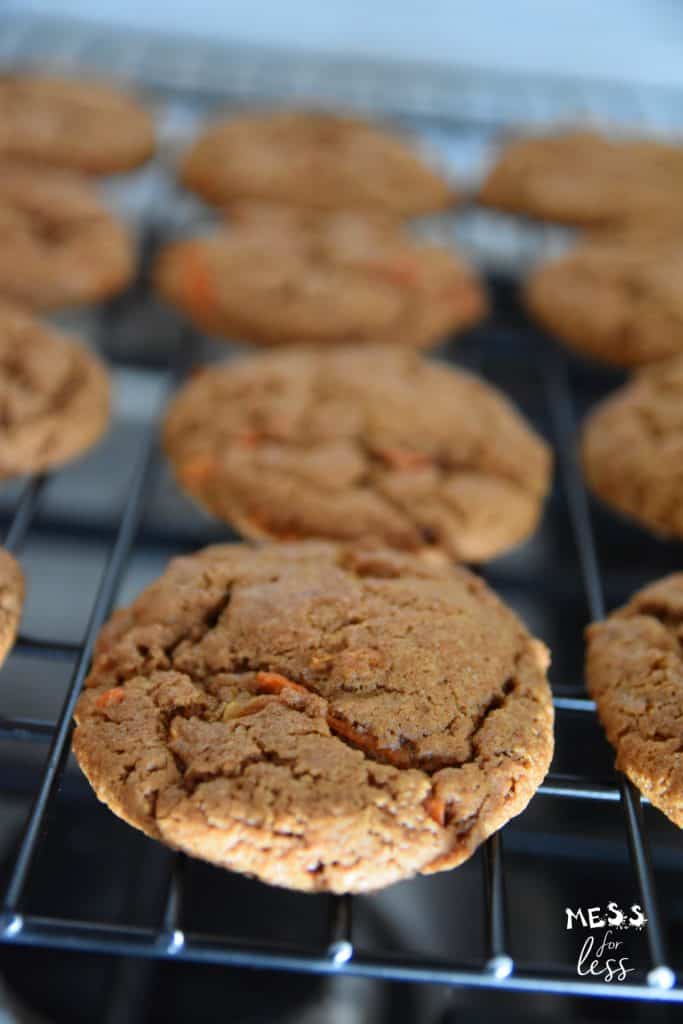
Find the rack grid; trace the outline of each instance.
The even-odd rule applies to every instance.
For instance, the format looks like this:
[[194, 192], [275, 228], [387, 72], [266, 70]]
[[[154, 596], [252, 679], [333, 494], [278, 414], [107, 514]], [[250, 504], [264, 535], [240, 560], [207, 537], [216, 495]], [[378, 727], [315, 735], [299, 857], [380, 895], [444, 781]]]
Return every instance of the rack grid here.
[[[505, 831], [490, 838], [482, 850], [484, 887], [482, 907], [486, 939], [484, 958], [460, 963], [408, 954], [380, 956], [357, 947], [352, 936], [353, 906], [358, 897], [331, 898], [326, 942], [321, 945], [254, 943], [184, 929], [181, 857], [171, 857], [165, 906], [156, 928], [43, 916], [25, 911], [24, 894], [58, 791], [69, 750], [73, 709], [87, 673], [96, 636], [116, 600], [126, 566], [139, 541], [140, 526], [160, 465], [156, 426], [153, 422], [131, 472], [116, 529], [107, 533], [109, 548], [85, 633], [79, 643], [54, 642], [42, 635], [19, 635], [15, 652], [49, 662], [74, 663], [61, 710], [55, 721], [23, 717], [0, 717], [0, 738], [50, 745], [2, 900], [0, 942], [162, 960], [182, 959], [194, 962], [516, 991], [683, 1003], [683, 995], [667, 950], [666, 931], [658, 901], [640, 795], [621, 774], [608, 779], [587, 774], [550, 773], [535, 799], [620, 803], [636, 890], [647, 917], [648, 969], [634, 973], [634, 981], [613, 986], [573, 975], [566, 965], [546, 963], [541, 968], [514, 961], [509, 949], [504, 857]], [[180, 50], [151, 36], [116, 35], [84, 23], [62, 24], [15, 17], [3, 33], [0, 57], [5, 65], [29, 63], [43, 56], [72, 69], [89, 64], [157, 91], [155, 100], [178, 93], [242, 102], [280, 91], [285, 82], [287, 99], [300, 99], [308, 94], [385, 112], [389, 110], [414, 121], [424, 117], [454, 135], [483, 123], [499, 126], [511, 122], [511, 88], [501, 110], [494, 107], [501, 85], [476, 77], [412, 72], [422, 87], [413, 96], [404, 75], [363, 65], [361, 77], [349, 77], [349, 67], [291, 58], [265, 61], [253, 55], [225, 65], [233, 70], [220, 76], [217, 50], [206, 50], [214, 59], [202, 61], [199, 42], [178, 66], [172, 62]], [[599, 563], [591, 510], [574, 450], [578, 414], [567, 358], [561, 351], [547, 346], [541, 357], [540, 371], [551, 419], [556, 460], [587, 606], [594, 620], [605, 614], [604, 583]], [[516, 81], [516, 121], [522, 122], [534, 92], [534, 121], [544, 121], [539, 112], [544, 94], [546, 121], [592, 111], [587, 87], [558, 83], [544, 92], [528, 82]], [[19, 555], [39, 515], [48, 479], [43, 476], [28, 480], [16, 504], [5, 537], [6, 548]], [[642, 118], [649, 101], [670, 119], [674, 96], [641, 96], [626, 87], [600, 87], [596, 118], [609, 106], [615, 121]], [[577, 689], [554, 696], [559, 731], [566, 716], [594, 716], [594, 704]], [[159, 209], [147, 209], [141, 248], [150, 255], [158, 241]], [[158, 367], [164, 398], [176, 386], [181, 370]], [[115, 304], [100, 317], [105, 336], [123, 311]], [[450, 88], [464, 86], [468, 87], [455, 103]], [[192, 337], [186, 337], [182, 349], [191, 349]], [[521, 581], [533, 588], [532, 578]]]

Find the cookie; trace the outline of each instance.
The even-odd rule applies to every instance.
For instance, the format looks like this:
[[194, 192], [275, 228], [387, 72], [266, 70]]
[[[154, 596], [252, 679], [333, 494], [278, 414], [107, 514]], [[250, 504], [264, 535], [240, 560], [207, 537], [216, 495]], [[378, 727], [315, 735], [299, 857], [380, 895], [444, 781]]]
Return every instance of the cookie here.
[[408, 551], [440, 552], [469, 562], [491, 558], [525, 539], [536, 528], [551, 478], [550, 451], [502, 394], [472, 374], [427, 361], [408, 349], [362, 346], [336, 351], [294, 349], [255, 356], [201, 370], [171, 404], [164, 426], [164, 444], [179, 484], [212, 513], [236, 525], [246, 537], [284, 540], [315, 537], [345, 540], [369, 538]]
[[681, 736], [683, 728], [683, 572], [669, 576], [639, 591], [625, 606], [614, 612], [603, 622], [592, 624], [587, 631], [586, 677], [588, 689], [595, 700], [599, 716], [608, 738], [616, 751], [616, 765], [650, 801], [679, 826], [683, 828], [683, 754], [681, 750]]
[[329, 113], [293, 111], [265, 111], [222, 119], [210, 125], [191, 146], [180, 165], [181, 182], [211, 203], [222, 207], [240, 199], [255, 199], [327, 209], [359, 209], [383, 211], [400, 216], [423, 214], [450, 206], [456, 198], [452, 186], [430, 168], [406, 140], [364, 120]]
[[322, 345], [371, 340], [416, 347], [431, 346], [453, 332], [471, 325], [485, 315], [486, 297], [474, 272], [454, 250], [417, 241], [386, 219], [345, 212], [313, 216], [269, 209], [209, 236], [175, 243], [162, 252], [155, 276], [159, 291], [199, 327], [212, 334], [264, 345], [310, 343]]
[[585, 476], [590, 486], [599, 497], [655, 534], [665, 537], [683, 537], [683, 354], [640, 370], [625, 385], [596, 407], [587, 418], [582, 435], [582, 459]]
[[127, 171], [148, 159], [154, 151], [154, 126], [150, 115], [135, 99], [119, 89], [97, 82], [27, 74], [23, 75], [6, 75], [0, 78], [0, 155], [97, 174]]
[[618, 231], [596, 236], [582, 243], [560, 259], [541, 265], [532, 274], [525, 288], [526, 306], [543, 326], [581, 353], [617, 366], [632, 367], [645, 364], [683, 351], [683, 222], [679, 228]]
[[552, 753], [552, 701], [546, 677], [548, 652], [480, 579], [461, 568], [427, 566], [421, 559], [380, 549], [307, 542], [289, 545], [221, 545], [172, 561], [165, 573], [128, 608], [116, 612], [99, 637], [93, 667], [77, 707], [73, 751], [99, 798], [128, 823], [190, 854], [274, 884], [303, 890], [347, 892], [372, 890], [418, 873], [428, 874], [461, 864], [485, 838], [524, 808], [546, 774]]
[[683, 147], [652, 140], [614, 139], [589, 131], [568, 131], [554, 135], [517, 139], [505, 146], [480, 189], [478, 200], [488, 206], [563, 223], [588, 226], [613, 223], [668, 214], [671, 209], [683, 209]]
[[0, 666], [4, 662], [15, 641], [21, 616], [25, 592], [24, 576], [18, 563], [12, 555], [4, 549], [0, 547]]
[[32, 166], [0, 159], [0, 296], [34, 308], [46, 310], [104, 300], [122, 290], [133, 277], [135, 259], [132, 240], [126, 228], [108, 212], [87, 179], [73, 172]]
[[43, 324], [24, 312], [0, 302], [0, 479], [46, 471], [78, 456], [98, 440], [107, 426], [109, 415], [109, 386], [107, 372], [96, 356], [76, 340]]

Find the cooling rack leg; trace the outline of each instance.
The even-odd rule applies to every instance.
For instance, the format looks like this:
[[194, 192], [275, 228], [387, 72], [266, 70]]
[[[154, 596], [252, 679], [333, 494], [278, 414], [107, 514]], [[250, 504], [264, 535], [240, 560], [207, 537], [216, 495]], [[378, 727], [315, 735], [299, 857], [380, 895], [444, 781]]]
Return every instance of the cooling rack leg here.
[[486, 968], [496, 978], [502, 980], [508, 978], [514, 970], [514, 961], [508, 953], [507, 924], [504, 877], [502, 858], [502, 841], [500, 833], [496, 833], [485, 844], [483, 850], [483, 866], [484, 892], [486, 911], [486, 931], [487, 953]]
[[341, 965], [346, 963], [353, 957], [353, 947], [351, 939], [352, 927], [352, 901], [349, 895], [332, 897], [328, 930], [328, 954], [334, 964]]

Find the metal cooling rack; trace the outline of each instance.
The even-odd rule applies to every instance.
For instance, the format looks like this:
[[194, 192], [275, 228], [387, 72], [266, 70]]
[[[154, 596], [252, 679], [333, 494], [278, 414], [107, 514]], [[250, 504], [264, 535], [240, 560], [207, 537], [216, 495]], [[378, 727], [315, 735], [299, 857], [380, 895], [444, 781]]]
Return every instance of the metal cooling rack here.
[[[182, 864], [176, 857], [167, 879], [165, 907], [155, 927], [43, 915], [25, 907], [27, 885], [59, 791], [69, 751], [72, 713], [88, 669], [97, 632], [117, 600], [127, 563], [148, 537], [140, 525], [156, 487], [160, 461], [154, 417], [120, 496], [121, 506], [116, 525], [98, 529], [108, 548], [86, 631], [79, 643], [54, 642], [42, 634], [19, 636], [14, 656], [38, 659], [47, 672], [55, 661], [74, 664], [57, 720], [0, 716], [0, 738], [49, 745], [3, 895], [0, 934], [3, 943], [127, 957], [195, 962], [549, 994], [683, 1002], [667, 947], [666, 929], [656, 891], [640, 796], [622, 775], [550, 773], [534, 802], [617, 802], [621, 807], [633, 874], [633, 894], [646, 912], [649, 965], [635, 974], [632, 982], [616, 985], [580, 978], [564, 964], [531, 965], [513, 958], [510, 947], [503, 850], [505, 831], [488, 840], [482, 851], [484, 888], [481, 910], [486, 938], [483, 957], [464, 962], [405, 953], [381, 954], [356, 947], [353, 935], [353, 906], [364, 897], [332, 899], [326, 939], [321, 943], [274, 944], [193, 932], [184, 926]], [[639, 124], [654, 130], [681, 126], [682, 97], [670, 91], [515, 79], [498, 80], [468, 72], [439, 72], [239, 51], [144, 35], [119, 35], [89, 25], [14, 17], [5, 23], [0, 41], [0, 58], [5, 66], [47, 63], [72, 70], [94, 66], [98, 71], [130, 79], [153, 94], [162, 128], [173, 138], [183, 110], [192, 109], [188, 122], [219, 101], [235, 103], [272, 96], [298, 101], [311, 98], [395, 116], [465, 152], [478, 131], [487, 145], [509, 123], [543, 123], [589, 116], [603, 122]], [[571, 526], [576, 562], [576, 583], [582, 587], [591, 619], [605, 615], [605, 580], [600, 570], [592, 512], [573, 448], [580, 400], [570, 358], [548, 344], [532, 350], [548, 406], [563, 508]], [[119, 199], [131, 189], [145, 264], [173, 219], [169, 184], [162, 184], [158, 166], [134, 185], [120, 184]], [[40, 477], [27, 481], [10, 515], [4, 543], [18, 555], [40, 518], [47, 480]], [[131, 310], [145, 288], [141, 280], [130, 295], [95, 315], [96, 336], [116, 362], [117, 351], [111, 340], [130, 330]], [[594, 705], [580, 689], [562, 686], [555, 697], [558, 736], [568, 718], [594, 717]], [[508, 221], [505, 230], [517, 245], [517, 267], [527, 264], [530, 237], [538, 247], [546, 237]], [[155, 352], [141, 361], [155, 366], [163, 397], [174, 387], [179, 373]], [[542, 565], [534, 572], [519, 572], [515, 585], [532, 593], [554, 566]], [[500, 317], [516, 317], [523, 331], [533, 333], [505, 299]], [[494, 278], [493, 296], [508, 295], [509, 284]], [[197, 341], [185, 333], [176, 349], [185, 352]], [[487, 229], [494, 239], [503, 221]], [[484, 573], [496, 585], [496, 567]], [[136, 330], [145, 331], [144, 317]]]

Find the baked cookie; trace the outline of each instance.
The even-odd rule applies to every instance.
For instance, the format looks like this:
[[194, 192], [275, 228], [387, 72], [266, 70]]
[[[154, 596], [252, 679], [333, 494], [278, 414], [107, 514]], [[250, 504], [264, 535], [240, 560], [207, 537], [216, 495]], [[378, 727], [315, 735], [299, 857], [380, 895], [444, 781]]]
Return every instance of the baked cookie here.
[[600, 404], [589, 414], [583, 430], [582, 445], [582, 462], [587, 481], [598, 496], [657, 535], [683, 538], [683, 354], [640, 370], [629, 382]]
[[0, 547], [0, 666], [4, 662], [15, 641], [23, 605], [25, 590], [24, 576], [18, 563], [12, 555], [4, 549]]
[[26, 474], [42, 472], [76, 457], [96, 442], [105, 430], [109, 416], [109, 385], [107, 372], [95, 355], [74, 339], [42, 324], [24, 312], [0, 302], [0, 479]]
[[567, 131], [553, 135], [516, 139], [504, 147], [479, 192], [479, 201], [489, 206], [568, 224], [585, 225], [605, 224], [663, 214], [667, 216], [671, 209], [683, 209], [683, 147], [651, 140], [617, 140], [589, 131]]
[[424, 360], [409, 350], [362, 346], [336, 351], [296, 350], [255, 356], [201, 370], [171, 404], [164, 427], [164, 444], [180, 485], [212, 513], [236, 525], [245, 536], [283, 540], [313, 537], [349, 540], [368, 538], [409, 551], [436, 550], [466, 561], [489, 559], [522, 541], [535, 530], [551, 477], [550, 451], [503, 395], [474, 375]]
[[0, 159], [0, 295], [37, 309], [49, 309], [98, 301], [110, 297], [123, 289], [132, 278], [135, 260], [132, 240], [126, 228], [107, 211], [87, 179], [72, 172], [32, 166]]
[[0, 155], [98, 174], [126, 171], [146, 161], [154, 152], [154, 127], [151, 117], [134, 98], [119, 89], [97, 82], [26, 74], [0, 76]]
[[219, 120], [208, 127], [193, 144], [182, 161], [180, 171], [182, 182], [212, 204], [223, 206], [240, 199], [255, 199], [327, 209], [359, 209], [383, 211], [399, 216], [423, 214], [450, 206], [456, 199], [453, 187], [424, 162], [408, 141], [363, 120], [324, 112], [290, 111], [263, 111]]
[[371, 340], [416, 347], [431, 346], [452, 332], [474, 324], [486, 313], [486, 298], [475, 273], [454, 250], [417, 241], [386, 219], [346, 212], [312, 215], [269, 208], [238, 220], [231, 229], [170, 245], [162, 254], [155, 274], [158, 288], [164, 296], [207, 332], [264, 345], [300, 343], [332, 344]]
[[683, 221], [679, 228], [655, 228], [610, 232], [590, 238], [559, 259], [539, 266], [532, 274], [525, 287], [525, 300], [530, 312], [551, 332], [582, 353], [618, 366], [631, 367], [683, 352]]
[[596, 703], [599, 716], [610, 742], [616, 749], [616, 767], [627, 775], [638, 789], [679, 827], [683, 827], [683, 753], [680, 748], [683, 725], [683, 573], [676, 573], [642, 589], [623, 607], [613, 613], [603, 622], [592, 624], [588, 629], [586, 671], [588, 688]]
[[126, 609], [116, 612], [99, 637], [93, 667], [77, 707], [74, 753], [97, 794], [118, 815], [150, 835], [191, 854], [273, 884], [309, 891], [369, 891], [402, 879], [454, 867], [468, 858], [483, 840], [524, 808], [548, 770], [553, 748], [551, 695], [546, 678], [548, 652], [481, 580], [462, 568], [428, 566], [422, 559], [380, 549], [307, 542], [288, 545], [221, 545], [172, 561], [165, 574]]

